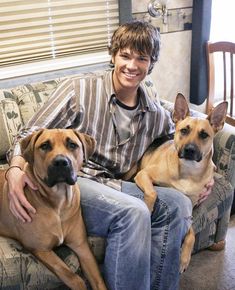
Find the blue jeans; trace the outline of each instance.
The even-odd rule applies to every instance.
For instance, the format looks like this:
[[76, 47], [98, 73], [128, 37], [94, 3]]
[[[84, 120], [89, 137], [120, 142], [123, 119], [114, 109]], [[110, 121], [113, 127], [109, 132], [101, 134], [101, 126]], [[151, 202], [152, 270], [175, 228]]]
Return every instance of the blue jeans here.
[[190, 200], [181, 193], [173, 189], [157, 187], [158, 198], [151, 216], [143, 200], [143, 193], [134, 183], [128, 182], [122, 182], [122, 193], [104, 185], [88, 179], [79, 177], [78, 182], [81, 193], [81, 202], [83, 215], [88, 235], [105, 237], [107, 241], [104, 264], [104, 276], [106, 284], [109, 290], [174, 290], [178, 289], [179, 277], [179, 272], [180, 250], [183, 239], [191, 224], [191, 220], [192, 208]]

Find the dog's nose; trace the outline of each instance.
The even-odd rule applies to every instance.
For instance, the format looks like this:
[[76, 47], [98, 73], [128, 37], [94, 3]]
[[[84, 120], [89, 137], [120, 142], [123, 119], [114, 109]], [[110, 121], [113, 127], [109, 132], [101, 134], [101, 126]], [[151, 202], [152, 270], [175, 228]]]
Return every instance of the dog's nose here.
[[202, 157], [200, 150], [197, 145], [193, 143], [188, 143], [190, 144], [186, 144], [179, 154], [179, 158], [183, 158], [189, 160], [194, 160], [198, 162], [201, 161]]
[[53, 160], [52, 165], [55, 167], [68, 167], [70, 165], [68, 160], [65, 156], [59, 155]]
[[196, 150], [196, 148], [194, 144], [187, 144], [184, 149], [185, 153], [185, 155], [189, 156], [193, 156], [195, 154]]
[[77, 172], [74, 170], [72, 162], [69, 158], [61, 154], [55, 157], [52, 161], [50, 165], [48, 166], [47, 175], [44, 180], [47, 185], [47, 186], [51, 187], [59, 183], [66, 183], [69, 185], [74, 185], [77, 179]]

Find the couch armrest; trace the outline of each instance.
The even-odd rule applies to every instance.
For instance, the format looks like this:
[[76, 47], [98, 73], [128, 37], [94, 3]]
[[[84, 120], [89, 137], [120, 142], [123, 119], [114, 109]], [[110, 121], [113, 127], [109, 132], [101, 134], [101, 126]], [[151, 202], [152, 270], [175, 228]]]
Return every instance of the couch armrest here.
[[229, 181], [233, 187], [234, 189], [235, 187], [235, 127], [225, 124], [224, 129], [219, 132], [216, 135], [214, 139], [214, 151], [213, 160], [215, 164], [217, 167], [217, 172], [225, 177], [225, 179]]
[[[216, 135], [214, 139], [214, 151], [213, 160], [217, 168], [217, 172], [221, 175], [225, 177], [225, 179], [229, 181], [235, 189], [235, 127], [231, 126], [232, 125], [225, 124], [223, 130], [219, 131]], [[160, 100], [163, 107], [171, 112], [173, 111], [174, 105], [173, 103], [165, 100]], [[195, 110], [190, 110], [190, 114], [193, 116], [206, 117], [206, 115], [202, 113]]]

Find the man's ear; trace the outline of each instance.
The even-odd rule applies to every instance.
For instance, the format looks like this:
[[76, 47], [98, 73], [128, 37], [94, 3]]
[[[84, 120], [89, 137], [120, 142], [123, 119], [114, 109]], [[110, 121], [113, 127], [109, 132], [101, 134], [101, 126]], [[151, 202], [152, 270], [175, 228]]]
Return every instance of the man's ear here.
[[110, 60], [110, 63], [111, 67], [114, 67], [115, 61], [115, 56], [113, 54]]
[[176, 123], [181, 120], [185, 119], [186, 117], [190, 115], [188, 104], [186, 98], [180, 93], [178, 93], [176, 97], [175, 102], [173, 114], [172, 120], [173, 118], [174, 123]]
[[216, 106], [209, 114], [207, 118], [213, 129], [215, 133], [222, 129], [224, 125], [227, 113], [228, 103], [229, 102], [224, 101]]
[[96, 142], [94, 138], [86, 134], [79, 132], [75, 130], [74, 131], [74, 132], [78, 137], [81, 142], [83, 147], [84, 161], [87, 162], [90, 156], [94, 153], [96, 144]]
[[26, 161], [30, 164], [33, 164], [34, 160], [34, 146], [36, 141], [43, 131], [43, 129], [42, 129], [38, 131], [37, 131], [22, 139], [20, 143], [22, 155]]

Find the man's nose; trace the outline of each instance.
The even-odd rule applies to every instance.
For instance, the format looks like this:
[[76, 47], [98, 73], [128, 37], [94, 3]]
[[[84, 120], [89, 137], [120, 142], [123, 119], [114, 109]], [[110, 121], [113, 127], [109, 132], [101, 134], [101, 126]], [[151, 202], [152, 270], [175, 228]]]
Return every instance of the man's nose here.
[[136, 69], [138, 67], [137, 64], [136, 60], [135, 59], [131, 59], [131, 61], [130, 59], [127, 65], [128, 68], [131, 69]]

